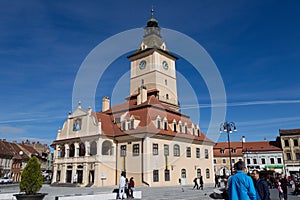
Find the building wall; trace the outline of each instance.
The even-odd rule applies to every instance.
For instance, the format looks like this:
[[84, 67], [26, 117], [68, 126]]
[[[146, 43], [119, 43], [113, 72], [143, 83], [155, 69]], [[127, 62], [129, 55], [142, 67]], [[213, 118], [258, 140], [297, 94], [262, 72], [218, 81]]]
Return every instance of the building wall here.
[[300, 171], [300, 134], [282, 134], [280, 138], [281, 138], [281, 144], [283, 151], [283, 157], [287, 174], [290, 175], [291, 173], [295, 173]]
[[[117, 164], [119, 169], [123, 169], [124, 158], [125, 160], [125, 168], [127, 177], [134, 177], [137, 185], [143, 185], [143, 180], [151, 186], [156, 186], [177, 185], [180, 177], [183, 184], [193, 184], [193, 180], [197, 175], [197, 170], [200, 169], [205, 183], [213, 183], [213, 175], [214, 177], [212, 159], [212, 145], [205, 145], [193, 144], [188, 142], [176, 141], [164, 139], [150, 138], [149, 137], [144, 140], [137, 141], [129, 143], [119, 143], [118, 146], [119, 152], [122, 145], [126, 145], [127, 152], [125, 158], [119, 153]], [[137, 144], [140, 146], [140, 154], [137, 156], [133, 156], [133, 145]], [[180, 156], [174, 156], [174, 145], [179, 145], [180, 149]], [[169, 155], [165, 157], [164, 150], [164, 145], [169, 145]], [[186, 152], [186, 148], [191, 147], [191, 157], [187, 159]], [[153, 145], [158, 145], [158, 155], [154, 155]], [[165, 180], [165, 170], [169, 170], [170, 180]], [[158, 170], [158, 181], [154, 181], [154, 170]], [[200, 158], [196, 158], [196, 148], [200, 148]], [[182, 178], [182, 170], [186, 169], [186, 176]], [[208, 153], [208, 159], [205, 158], [205, 148]], [[206, 170], [209, 170], [209, 177], [206, 176]], [[143, 156], [141, 153], [143, 147]]]

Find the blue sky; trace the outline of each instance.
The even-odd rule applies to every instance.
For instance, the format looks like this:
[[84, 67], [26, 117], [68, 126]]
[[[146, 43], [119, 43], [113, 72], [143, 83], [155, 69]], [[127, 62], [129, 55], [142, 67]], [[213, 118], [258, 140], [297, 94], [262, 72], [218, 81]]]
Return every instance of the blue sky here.
[[[232, 140], [239, 141], [244, 134], [247, 141], [274, 140], [279, 134], [279, 129], [300, 128], [300, 83], [299, 79], [300, 67], [300, 29], [299, 24], [300, 14], [298, 10], [300, 3], [296, 1], [283, 1], [269, 0], [261, 1], [217, 0], [195, 1], [143, 1], [139, 0], [121, 1], [32, 1], [15, 1], [1, 0], [0, 5], [0, 65], [1, 69], [0, 78], [1, 104], [0, 121], [0, 138], [20, 141], [25, 139], [38, 140], [50, 144], [56, 137], [58, 128], [62, 125], [72, 107], [72, 93], [74, 81], [81, 64], [89, 53], [101, 42], [118, 33], [131, 29], [144, 27], [150, 16], [150, 9], [154, 4], [155, 14], [161, 27], [178, 31], [187, 35], [203, 46], [217, 65], [225, 85], [228, 105], [226, 119], [236, 123], [238, 132], [230, 136]], [[202, 77], [196, 73], [191, 65], [182, 58], [177, 61], [177, 69], [182, 76], [187, 79], [197, 95], [197, 104], [184, 101], [183, 112], [191, 115], [192, 120], [199, 121], [193, 114], [200, 104], [200, 128], [206, 132], [210, 118], [210, 97]], [[125, 55], [121, 55], [107, 70], [99, 83], [96, 95], [96, 110], [100, 110], [101, 98], [105, 96], [112, 96], [112, 90], [117, 82], [129, 69], [129, 62]], [[226, 136], [222, 135], [218, 141], [226, 141]], [[183, 96], [179, 87], [179, 98]]]

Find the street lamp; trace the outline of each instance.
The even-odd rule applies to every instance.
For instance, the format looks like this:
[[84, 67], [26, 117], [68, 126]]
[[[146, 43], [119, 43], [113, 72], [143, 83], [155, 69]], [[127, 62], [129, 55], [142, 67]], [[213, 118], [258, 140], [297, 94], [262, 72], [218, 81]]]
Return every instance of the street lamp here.
[[227, 132], [228, 140], [229, 155], [230, 163], [230, 174], [232, 174], [232, 163], [231, 154], [230, 139], [230, 133], [237, 131], [236, 127], [234, 122], [223, 122], [225, 123], [221, 123], [220, 128], [220, 133]]

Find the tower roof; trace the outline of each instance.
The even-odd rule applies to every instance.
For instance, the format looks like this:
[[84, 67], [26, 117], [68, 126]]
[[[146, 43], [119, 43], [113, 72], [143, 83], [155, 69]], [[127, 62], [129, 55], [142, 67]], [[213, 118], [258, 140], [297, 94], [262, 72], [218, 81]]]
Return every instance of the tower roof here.
[[164, 51], [168, 51], [164, 42], [160, 34], [160, 28], [158, 25], [158, 21], [154, 16], [154, 10], [152, 7], [151, 12], [151, 16], [147, 23], [146, 27], [144, 29], [144, 36], [143, 40], [139, 46], [139, 47], [137, 50], [137, 52], [150, 48], [154, 48], [163, 50]]

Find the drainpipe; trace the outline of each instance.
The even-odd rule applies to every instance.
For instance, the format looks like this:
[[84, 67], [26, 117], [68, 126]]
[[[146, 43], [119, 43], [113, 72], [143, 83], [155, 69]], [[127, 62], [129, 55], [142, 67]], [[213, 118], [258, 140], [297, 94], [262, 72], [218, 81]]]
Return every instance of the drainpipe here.
[[142, 150], [141, 154], [142, 164], [141, 163], [142, 171], [142, 183], [147, 185], [149, 187], [150, 186], [149, 183], [145, 182], [144, 177], [144, 138], [142, 138], [142, 145], [141, 152]]
[[118, 141], [116, 141], [116, 159], [115, 174], [115, 185], [118, 185]]

